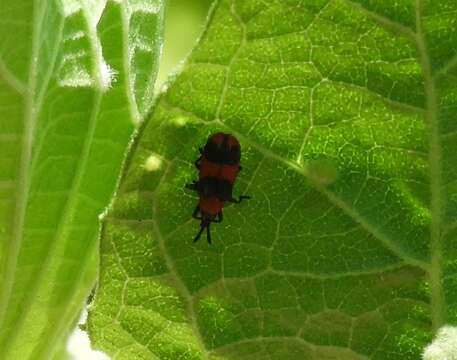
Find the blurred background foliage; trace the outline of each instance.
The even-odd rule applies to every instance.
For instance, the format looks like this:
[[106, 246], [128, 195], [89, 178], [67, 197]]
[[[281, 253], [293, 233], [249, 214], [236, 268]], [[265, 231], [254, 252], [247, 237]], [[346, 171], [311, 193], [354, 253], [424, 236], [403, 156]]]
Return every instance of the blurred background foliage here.
[[160, 90], [170, 75], [176, 73], [185, 58], [191, 51], [202, 32], [213, 0], [168, 0], [165, 17], [164, 45], [162, 53], [162, 58], [155, 89]]

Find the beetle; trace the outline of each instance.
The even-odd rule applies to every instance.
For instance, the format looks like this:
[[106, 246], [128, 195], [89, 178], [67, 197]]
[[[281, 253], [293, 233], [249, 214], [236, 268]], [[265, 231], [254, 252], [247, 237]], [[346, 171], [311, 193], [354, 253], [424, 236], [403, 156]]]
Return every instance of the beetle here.
[[239, 203], [243, 200], [251, 197], [243, 194], [237, 200], [232, 196], [233, 185], [241, 168], [240, 164], [241, 152], [240, 145], [238, 141], [233, 135], [219, 132], [210, 136], [205, 144], [204, 148], [200, 148], [200, 156], [194, 163], [199, 172], [199, 179], [190, 184], [186, 184], [186, 188], [196, 191], [199, 195], [199, 201], [192, 215], [192, 217], [201, 221], [200, 226], [200, 230], [193, 241], [197, 242], [206, 227], [207, 232], [207, 241], [211, 245], [210, 224], [222, 222], [223, 218], [222, 210], [224, 206], [225, 202]]

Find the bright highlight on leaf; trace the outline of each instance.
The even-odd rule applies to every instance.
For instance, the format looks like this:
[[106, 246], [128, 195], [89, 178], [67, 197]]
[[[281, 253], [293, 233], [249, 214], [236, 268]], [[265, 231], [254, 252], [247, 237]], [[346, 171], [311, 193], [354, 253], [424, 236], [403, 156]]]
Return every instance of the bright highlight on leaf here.
[[150, 172], [153, 171], [157, 171], [162, 165], [162, 160], [160, 156], [156, 154], [151, 154], [146, 160], [144, 164], [144, 166], [145, 170]]

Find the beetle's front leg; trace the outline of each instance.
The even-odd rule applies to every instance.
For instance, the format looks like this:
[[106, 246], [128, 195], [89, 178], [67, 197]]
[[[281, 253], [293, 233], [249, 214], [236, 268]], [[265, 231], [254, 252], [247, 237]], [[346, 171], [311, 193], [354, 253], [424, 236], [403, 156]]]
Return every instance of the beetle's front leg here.
[[200, 170], [200, 162], [202, 158], [202, 156], [200, 156], [194, 163], [195, 167], [199, 170]]

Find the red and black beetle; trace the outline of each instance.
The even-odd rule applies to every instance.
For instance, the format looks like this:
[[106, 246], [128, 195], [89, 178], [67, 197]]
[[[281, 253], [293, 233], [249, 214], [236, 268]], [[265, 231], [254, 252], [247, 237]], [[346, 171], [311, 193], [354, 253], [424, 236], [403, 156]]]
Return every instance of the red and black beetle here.
[[200, 148], [200, 157], [195, 161], [195, 165], [199, 171], [199, 179], [190, 184], [186, 184], [186, 188], [197, 191], [199, 195], [199, 202], [194, 211], [192, 216], [196, 219], [201, 220], [200, 231], [194, 239], [194, 243], [200, 238], [205, 228], [207, 229], [207, 240], [211, 245], [210, 226], [212, 222], [219, 223], [223, 220], [222, 210], [226, 201], [235, 203], [239, 203], [244, 199], [249, 199], [249, 196], [242, 195], [237, 199], [233, 198], [232, 193], [233, 185], [241, 168], [240, 163], [241, 152], [239, 142], [233, 135], [220, 132], [210, 136], [204, 148]]

